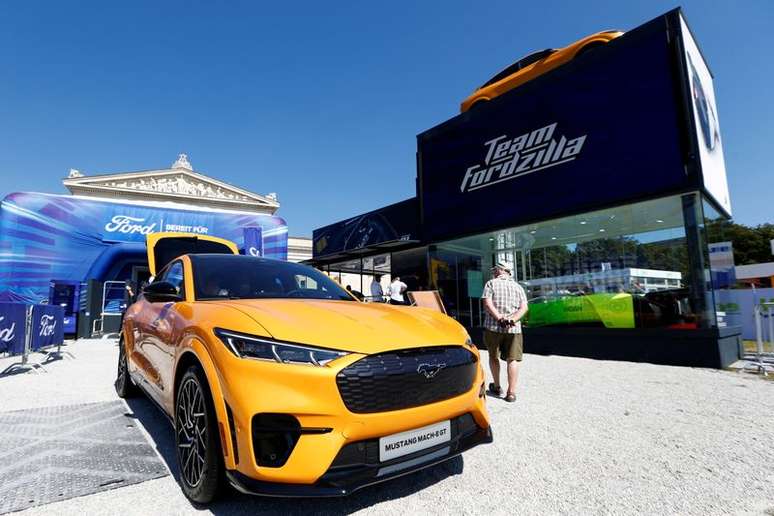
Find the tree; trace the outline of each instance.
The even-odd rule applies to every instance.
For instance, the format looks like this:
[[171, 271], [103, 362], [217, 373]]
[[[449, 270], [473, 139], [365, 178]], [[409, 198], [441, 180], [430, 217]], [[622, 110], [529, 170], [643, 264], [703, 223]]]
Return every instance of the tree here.
[[731, 241], [733, 245], [735, 265], [744, 265], [770, 262], [774, 261], [772, 254], [770, 241], [774, 238], [774, 224], [763, 224], [753, 227], [717, 219], [706, 224], [708, 244], [725, 241]]

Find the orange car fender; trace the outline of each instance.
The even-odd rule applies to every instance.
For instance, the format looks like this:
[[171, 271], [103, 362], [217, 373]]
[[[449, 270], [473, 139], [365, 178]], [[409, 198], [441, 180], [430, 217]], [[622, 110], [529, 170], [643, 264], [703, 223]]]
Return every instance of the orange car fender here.
[[215, 410], [224, 458], [225, 469], [237, 469], [234, 460], [234, 454], [229, 437], [231, 430], [228, 425], [228, 419], [224, 402], [224, 397], [219, 376], [205, 344], [198, 335], [187, 335], [183, 339], [180, 353], [177, 358], [175, 366], [176, 376], [179, 363], [186, 353], [192, 353], [201, 365], [204, 371], [208, 384], [213, 404]]

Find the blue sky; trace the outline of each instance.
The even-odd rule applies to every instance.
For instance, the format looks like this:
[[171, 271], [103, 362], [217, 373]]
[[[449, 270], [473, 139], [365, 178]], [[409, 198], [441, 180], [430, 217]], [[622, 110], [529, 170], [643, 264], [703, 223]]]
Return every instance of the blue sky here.
[[[0, 194], [16, 191], [64, 192], [60, 181], [71, 167], [90, 174], [168, 167], [179, 152], [186, 152], [196, 170], [260, 193], [277, 192], [292, 235], [310, 235], [313, 228], [414, 195], [416, 134], [458, 113], [459, 102], [492, 73], [532, 50], [565, 45], [589, 33], [608, 28], [630, 29], [678, 5], [663, 1], [509, 2], [352, 2], [43, 2], [18, 0], [0, 3]], [[748, 224], [774, 222], [774, 173], [770, 162], [774, 125], [771, 85], [774, 81], [774, 1], [760, 0], [741, 3], [690, 1], [681, 4], [713, 71], [735, 220]]]

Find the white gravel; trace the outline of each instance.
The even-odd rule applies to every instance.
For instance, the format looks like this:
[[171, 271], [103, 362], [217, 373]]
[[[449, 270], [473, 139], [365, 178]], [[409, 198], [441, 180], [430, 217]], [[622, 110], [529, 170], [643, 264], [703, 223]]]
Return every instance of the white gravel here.
[[[463, 459], [361, 491], [343, 500], [279, 500], [249, 497], [232, 493], [209, 509], [215, 514], [308, 513], [362, 513], [561, 514], [774, 514], [774, 382], [741, 373], [572, 358], [526, 355], [518, 401], [513, 404], [490, 398], [495, 443], [468, 451]], [[116, 399], [112, 389], [117, 349], [111, 341], [78, 341], [71, 348], [78, 360], [59, 361], [47, 366], [49, 373], [0, 377], [0, 411]], [[29, 510], [19, 514], [192, 514], [209, 511], [188, 504], [172, 476]], [[167, 461], [173, 463], [172, 431], [146, 399], [131, 406], [147, 430], [151, 441]]]

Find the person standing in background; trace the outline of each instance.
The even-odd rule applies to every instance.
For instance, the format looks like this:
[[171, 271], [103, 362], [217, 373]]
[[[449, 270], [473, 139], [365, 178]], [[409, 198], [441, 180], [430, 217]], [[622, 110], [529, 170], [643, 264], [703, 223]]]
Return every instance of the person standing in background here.
[[384, 303], [384, 292], [380, 282], [381, 280], [381, 276], [374, 276], [370, 286], [371, 300], [373, 302]]
[[395, 277], [390, 285], [389, 290], [390, 298], [389, 303], [395, 305], [405, 305], [403, 294], [407, 290], [407, 285], [401, 281], [399, 276], [395, 276]]
[[484, 343], [488, 350], [490, 367], [494, 382], [489, 384], [489, 392], [497, 397], [502, 395], [500, 384], [500, 359], [506, 361], [508, 385], [505, 401], [513, 403], [516, 399], [516, 389], [519, 365], [523, 357], [523, 339], [520, 321], [527, 312], [528, 308], [526, 295], [523, 289], [510, 275], [510, 267], [502, 262], [497, 262], [492, 269], [493, 277], [484, 287], [482, 297], [486, 313], [484, 327]]

